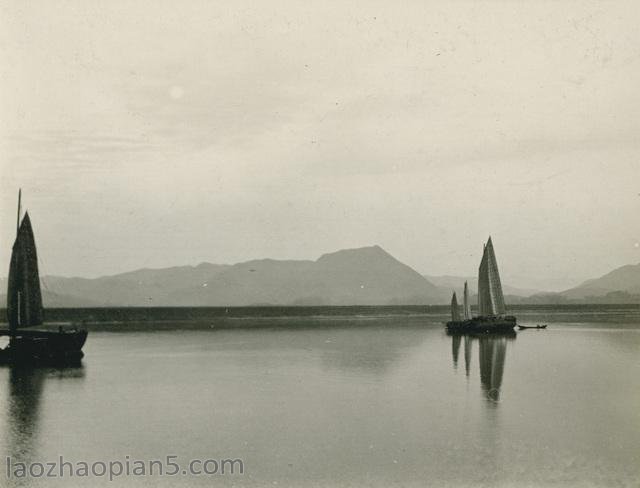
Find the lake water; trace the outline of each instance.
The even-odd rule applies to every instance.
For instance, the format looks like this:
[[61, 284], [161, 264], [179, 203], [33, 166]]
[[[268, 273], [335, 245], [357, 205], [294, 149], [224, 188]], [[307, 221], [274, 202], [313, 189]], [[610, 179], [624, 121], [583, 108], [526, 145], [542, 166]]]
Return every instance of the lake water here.
[[[640, 309], [610, 307], [520, 312], [521, 322], [534, 323], [544, 318], [549, 329], [519, 331], [515, 337], [448, 337], [442, 327], [443, 314], [389, 309], [302, 314], [293, 310], [235, 318], [238, 325], [255, 327], [223, 328], [215, 318], [189, 326], [169, 321], [105, 328], [92, 325], [82, 367], [62, 370], [0, 368], [0, 486], [181, 486], [379, 487], [468, 486], [640, 486]], [[118, 476], [111, 483], [106, 476], [50, 478], [7, 478], [6, 456], [14, 463], [72, 462], [98, 462], [164, 459], [173, 454], [182, 471], [190, 460], [242, 459], [245, 474]]]

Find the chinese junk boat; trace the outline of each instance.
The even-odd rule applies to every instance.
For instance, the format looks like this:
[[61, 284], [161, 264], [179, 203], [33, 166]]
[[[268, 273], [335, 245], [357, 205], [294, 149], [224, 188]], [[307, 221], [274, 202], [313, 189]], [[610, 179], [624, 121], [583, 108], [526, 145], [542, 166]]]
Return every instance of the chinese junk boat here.
[[463, 305], [463, 318], [461, 319], [455, 294], [452, 299], [452, 320], [446, 323], [447, 329], [452, 332], [508, 332], [513, 330], [516, 325], [516, 317], [505, 314], [505, 306], [498, 268], [491, 238], [490, 236], [484, 248], [483, 255], [479, 268], [478, 285], [478, 316], [472, 317], [469, 301], [467, 283], [465, 282]]
[[82, 348], [86, 340], [87, 330], [65, 330], [61, 327], [56, 331], [34, 329], [30, 327], [43, 325], [43, 309], [35, 241], [28, 212], [20, 221], [20, 194], [19, 192], [17, 234], [12, 251], [9, 274], [7, 297], [7, 313], [8, 329], [0, 329], [0, 336], [9, 336], [9, 345], [0, 351], [0, 363], [9, 364], [64, 364], [78, 362], [83, 356]]

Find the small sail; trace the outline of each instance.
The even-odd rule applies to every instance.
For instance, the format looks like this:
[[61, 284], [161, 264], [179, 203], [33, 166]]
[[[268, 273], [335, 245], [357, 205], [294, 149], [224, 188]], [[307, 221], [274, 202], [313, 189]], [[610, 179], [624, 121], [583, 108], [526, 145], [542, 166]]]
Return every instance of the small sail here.
[[463, 301], [463, 309], [464, 319], [469, 321], [472, 317], [471, 312], [471, 308], [469, 298], [468, 285], [466, 281], [465, 282], [464, 286]]
[[460, 316], [459, 309], [456, 296], [456, 293], [454, 292], [452, 297], [451, 304], [451, 309], [452, 321], [460, 321]]
[[478, 284], [478, 301], [479, 315], [483, 316], [492, 315], [504, 315], [505, 311], [505, 306], [503, 293], [496, 259], [491, 238], [490, 236], [486, 246], [485, 244], [483, 255], [479, 269]]
[[35, 242], [29, 217], [26, 213], [19, 227], [17, 236], [13, 246], [10, 265], [7, 296], [7, 317], [11, 334], [19, 327], [24, 327], [42, 324], [43, 318], [43, 310]]

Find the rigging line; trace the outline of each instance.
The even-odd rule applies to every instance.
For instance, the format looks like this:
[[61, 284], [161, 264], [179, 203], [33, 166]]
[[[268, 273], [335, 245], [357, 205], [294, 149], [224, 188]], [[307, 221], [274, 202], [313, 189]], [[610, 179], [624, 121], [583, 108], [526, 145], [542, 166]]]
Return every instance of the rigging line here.
[[39, 278], [40, 282], [45, 290], [50, 293], [55, 293], [55, 292], [51, 290], [47, 284], [47, 281], [45, 280], [45, 276], [47, 276], [45, 272], [44, 262], [42, 257], [41, 254], [36, 251], [36, 255], [39, 273]]
[[53, 293], [49, 287], [47, 285], [45, 278], [46, 275], [45, 270], [43, 263], [42, 257], [38, 254], [37, 255], [38, 266], [40, 273], [40, 280], [42, 284], [44, 289], [48, 292]]
[[39, 254], [36, 249], [36, 255], [39, 273], [39, 279], [42, 286], [47, 292], [51, 293], [55, 293], [55, 292], [51, 290], [47, 284], [46, 280], [43, 278], [46, 276], [44, 264], [43, 259], [40, 253]]

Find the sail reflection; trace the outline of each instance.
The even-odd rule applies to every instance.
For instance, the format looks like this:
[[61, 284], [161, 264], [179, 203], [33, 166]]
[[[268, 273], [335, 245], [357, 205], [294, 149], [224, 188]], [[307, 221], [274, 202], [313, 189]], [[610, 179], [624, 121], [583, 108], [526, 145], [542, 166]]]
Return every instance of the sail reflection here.
[[470, 373], [470, 369], [472, 350], [472, 345], [471, 336], [467, 335], [464, 335], [464, 345], [465, 367], [465, 371], [467, 378]]
[[457, 368], [459, 353], [461, 342], [461, 336], [456, 336], [452, 338], [452, 351], [454, 368]]
[[483, 337], [479, 339], [479, 357], [481, 384], [487, 398], [495, 402], [500, 401], [500, 390], [502, 383], [506, 353], [507, 338], [503, 337]]
[[472, 348], [474, 342], [478, 342], [481, 388], [486, 399], [494, 403], [500, 402], [500, 397], [505, 365], [507, 345], [508, 341], [514, 340], [516, 336], [515, 332], [500, 334], [476, 334], [478, 335], [448, 333], [452, 338], [452, 352], [454, 369], [456, 369], [458, 361], [460, 342], [463, 337], [464, 341], [465, 374], [469, 376], [471, 366]]

